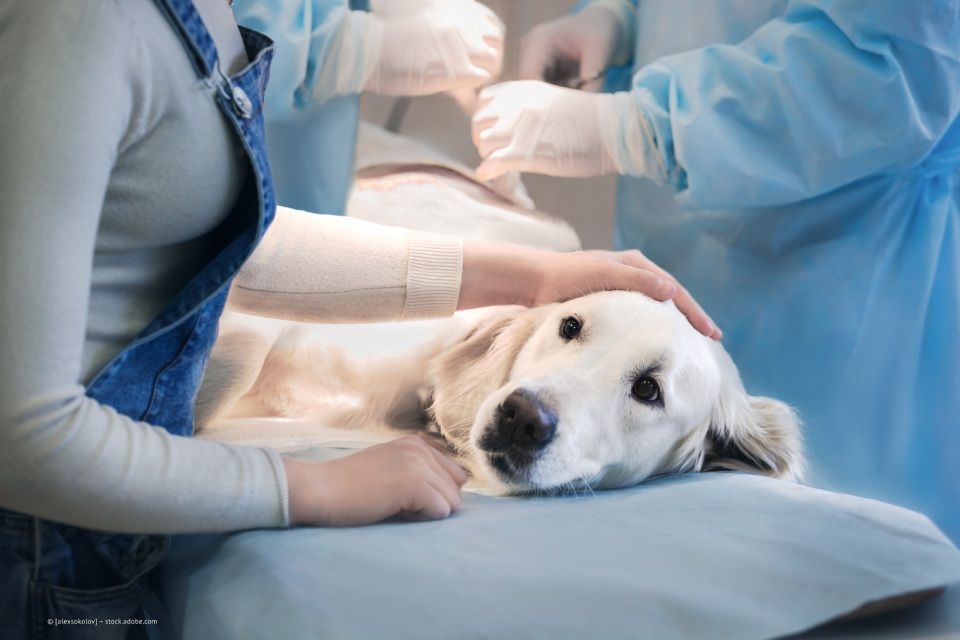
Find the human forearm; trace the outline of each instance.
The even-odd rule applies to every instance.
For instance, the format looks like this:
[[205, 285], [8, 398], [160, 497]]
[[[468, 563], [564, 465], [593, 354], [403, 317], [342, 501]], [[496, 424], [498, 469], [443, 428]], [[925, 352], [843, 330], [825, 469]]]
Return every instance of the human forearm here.
[[315, 322], [363, 322], [445, 316], [453, 313], [456, 308], [462, 269], [462, 242], [457, 238], [435, 234], [425, 234], [338, 216], [319, 215], [281, 207], [269, 232], [238, 276], [231, 292], [231, 305], [238, 310], [259, 315]]
[[0, 503], [2, 507], [77, 526], [111, 531], [147, 533], [182, 533], [287, 526], [286, 476], [278, 455], [272, 451], [228, 445], [174, 436], [160, 428], [134, 421], [80, 394], [48, 395], [16, 401], [5, 397], [0, 434]]
[[[274, 227], [240, 273], [230, 295], [233, 307], [242, 312], [307, 321], [343, 322], [372, 321], [447, 315], [454, 311], [484, 306], [517, 304], [529, 306], [565, 300], [596, 291], [611, 289], [637, 291], [660, 300], [672, 299], [681, 290], [673, 278], [648, 261], [624, 254], [612, 254], [602, 257], [583, 252], [560, 253], [502, 244], [461, 240], [441, 235], [412, 233], [405, 230], [334, 216], [324, 216], [280, 208]], [[692, 299], [682, 298], [676, 304], [705, 335], [720, 336], [714, 325]]]

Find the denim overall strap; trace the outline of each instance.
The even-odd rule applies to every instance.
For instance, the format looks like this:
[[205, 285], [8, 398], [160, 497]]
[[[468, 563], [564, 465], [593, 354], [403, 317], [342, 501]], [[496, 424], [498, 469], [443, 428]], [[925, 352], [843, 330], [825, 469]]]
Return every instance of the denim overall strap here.
[[[146, 327], [87, 386], [86, 395], [132, 418], [150, 422], [178, 435], [191, 435], [193, 428], [193, 405], [230, 283], [271, 222], [275, 209], [275, 196], [264, 143], [262, 103], [272, 51], [272, 41], [257, 32], [241, 29], [250, 64], [238, 75], [228, 78], [220, 69], [215, 46], [191, 0], [154, 0], [175, 30], [188, 53], [197, 76], [215, 90], [215, 99], [242, 143], [250, 166], [236, 206], [216, 232], [219, 241], [207, 263]], [[130, 535], [86, 530], [0, 509], [0, 635], [4, 638], [68, 638], [72, 640], [147, 637], [151, 626], [141, 623], [155, 616], [143, 607], [150, 594], [147, 578], [169, 549], [169, 537], [160, 535]], [[88, 621], [58, 626], [57, 620]], [[108, 624], [120, 620], [140, 622]]]
[[178, 34], [188, 52], [196, 73], [201, 78], [210, 78], [218, 68], [218, 53], [214, 42], [196, 9], [191, 1], [169, 0], [155, 0], [158, 7], [165, 15]]
[[267, 81], [272, 42], [262, 34], [246, 29], [240, 29], [252, 63], [238, 75], [228, 78], [220, 70], [213, 44], [191, 2], [180, 0], [157, 0], [185, 41], [199, 74], [212, 70], [202, 79], [217, 87], [216, 100], [240, 137], [251, 164], [250, 175], [234, 210], [222, 229], [228, 239], [219, 253], [173, 298], [156, 318], [119, 354], [98, 373], [86, 388], [88, 396], [113, 407], [122, 414], [163, 427], [177, 435], [190, 435], [193, 430], [193, 407], [207, 358], [216, 336], [216, 327], [233, 277], [250, 254], [272, 220], [275, 212], [275, 195], [265, 148], [262, 114], [262, 97]]

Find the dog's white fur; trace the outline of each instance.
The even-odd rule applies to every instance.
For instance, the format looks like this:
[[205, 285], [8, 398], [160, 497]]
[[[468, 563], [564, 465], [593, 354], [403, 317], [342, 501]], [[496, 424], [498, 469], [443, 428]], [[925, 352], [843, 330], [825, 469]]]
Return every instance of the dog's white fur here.
[[[236, 322], [216, 347], [198, 402], [199, 425], [225, 417], [250, 416], [310, 417], [346, 427], [438, 431], [473, 475], [502, 492], [556, 491], [627, 486], [661, 474], [719, 469], [739, 469], [799, 481], [804, 466], [797, 418], [787, 405], [773, 399], [747, 396], [733, 362], [721, 345], [697, 333], [672, 303], [659, 303], [637, 293], [605, 292], [537, 308], [503, 307], [467, 315], [429, 344], [403, 355], [382, 359], [352, 359], [298, 325], [277, 325], [274, 330], [245, 329]], [[481, 439], [496, 426], [498, 408], [509, 394], [521, 389], [536, 397], [558, 417], [556, 435], [529, 465], [492, 464], [505, 454], [484, 452]], [[631, 396], [631, 385], [642, 372], [649, 372], [662, 390], [662, 406], [644, 403]], [[577, 318], [583, 326], [577, 339], [564, 340], [558, 328], [569, 316]]]

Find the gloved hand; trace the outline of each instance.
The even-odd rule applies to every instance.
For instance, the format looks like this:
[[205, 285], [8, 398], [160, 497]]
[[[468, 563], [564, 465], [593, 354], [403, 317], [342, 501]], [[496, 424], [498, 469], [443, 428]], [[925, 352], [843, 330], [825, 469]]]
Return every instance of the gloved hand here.
[[472, 120], [473, 140], [483, 160], [476, 172], [480, 180], [491, 180], [509, 171], [532, 172], [565, 177], [583, 177], [623, 171], [622, 167], [630, 167], [630, 173], [659, 178], [661, 161], [651, 140], [646, 122], [628, 93], [598, 94], [563, 88], [536, 81], [505, 82], [485, 89], [480, 94], [479, 108]]
[[579, 13], [559, 18], [533, 28], [521, 41], [518, 72], [519, 79], [542, 80], [562, 86], [574, 86], [577, 80], [589, 80], [580, 88], [598, 92], [604, 82], [598, 77], [610, 64], [625, 64], [632, 53], [633, 27], [633, 6], [626, 0], [596, 0]]
[[374, 5], [373, 14], [365, 14], [370, 23], [366, 37], [379, 44], [378, 55], [370, 59], [364, 70], [364, 90], [387, 95], [424, 95], [467, 87], [473, 88], [489, 83], [499, 75], [502, 64], [504, 40], [504, 25], [492, 10], [473, 0], [382, 0]]
[[[374, 4], [375, 12], [353, 11], [344, 6], [335, 7], [311, 24], [291, 26], [278, 35], [285, 63], [279, 65], [281, 88], [275, 88], [272, 81], [269, 100], [278, 102], [274, 109], [291, 106], [299, 108], [338, 96], [356, 94], [366, 90], [393, 95], [422, 95], [467, 88], [472, 90], [495, 79], [502, 65], [504, 26], [493, 12], [474, 0], [380, 0]], [[264, 18], [252, 11], [242, 14], [246, 20], [255, 24]]]

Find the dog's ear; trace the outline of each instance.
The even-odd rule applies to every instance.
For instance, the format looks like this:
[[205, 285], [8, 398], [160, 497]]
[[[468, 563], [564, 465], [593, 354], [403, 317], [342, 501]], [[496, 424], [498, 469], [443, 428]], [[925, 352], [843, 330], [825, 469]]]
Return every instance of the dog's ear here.
[[729, 362], [717, 403], [714, 409], [704, 444], [703, 470], [741, 470], [799, 482], [804, 473], [804, 458], [800, 433], [800, 422], [796, 414], [786, 403], [771, 398], [747, 396], [735, 367], [724, 352]]
[[431, 360], [429, 377], [433, 393], [432, 412], [444, 435], [458, 446], [466, 443], [477, 411], [485, 399], [505, 382], [516, 358], [536, 324], [539, 312], [518, 307], [510, 307], [475, 324]]

